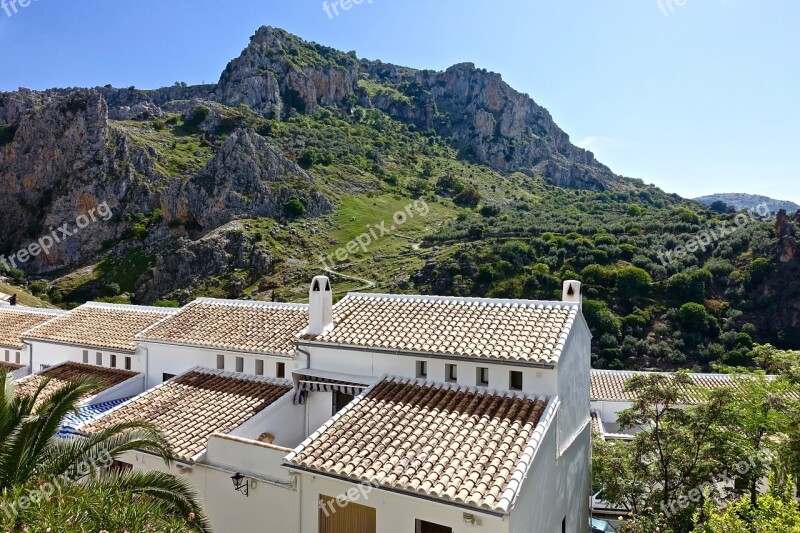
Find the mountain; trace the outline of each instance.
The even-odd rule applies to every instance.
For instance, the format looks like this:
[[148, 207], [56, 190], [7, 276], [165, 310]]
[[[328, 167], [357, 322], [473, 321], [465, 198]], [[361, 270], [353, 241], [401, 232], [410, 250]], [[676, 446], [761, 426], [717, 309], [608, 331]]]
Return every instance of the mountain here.
[[797, 248], [798, 215], [769, 220], [716, 212], [635, 179], [619, 177], [587, 151], [573, 145], [545, 108], [505, 83], [500, 76], [465, 62], [438, 73], [364, 59], [302, 39], [277, 28], [261, 27], [214, 84], [145, 90], [109, 86], [0, 93], [0, 266], [42, 298], [67, 309], [89, 299], [178, 306], [198, 296], [299, 301], [307, 297], [307, 279], [323, 270], [333, 276], [338, 297], [350, 289], [536, 299], [559, 299], [562, 279], [583, 280], [586, 316], [594, 333], [594, 364], [599, 367], [664, 368], [707, 368], [712, 363], [745, 364], [752, 341], [800, 347], [800, 255]]
[[778, 200], [764, 196], [740, 193], [721, 193], [695, 198], [694, 200], [706, 206], [710, 206], [715, 202], [722, 202], [738, 211], [745, 209], [755, 209], [759, 206], [766, 205], [770, 211], [777, 213], [781, 208], [792, 214], [800, 209], [800, 205], [790, 201]]

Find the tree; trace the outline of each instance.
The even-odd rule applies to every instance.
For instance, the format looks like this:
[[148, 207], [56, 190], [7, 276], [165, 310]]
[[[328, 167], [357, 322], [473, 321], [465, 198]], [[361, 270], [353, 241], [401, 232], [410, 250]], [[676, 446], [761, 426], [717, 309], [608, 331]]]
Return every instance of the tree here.
[[629, 266], [618, 269], [617, 286], [619, 295], [624, 298], [636, 298], [647, 297], [652, 281], [651, 276], [644, 270], [637, 267]]
[[682, 326], [688, 331], [694, 333], [704, 332], [707, 328], [708, 314], [704, 306], [697, 303], [687, 303], [680, 307], [679, 313]]
[[781, 441], [775, 438], [778, 435], [786, 435], [792, 431], [790, 414], [792, 411], [791, 388], [785, 380], [768, 378], [763, 371], [737, 375], [732, 402], [734, 429], [742, 437], [745, 448], [745, 456], [750, 458], [750, 468], [740, 475], [743, 487], [750, 493], [750, 502], [753, 507], [757, 507], [758, 483], [769, 474], [769, 463], [764, 459], [773, 452], [777, 453]]
[[705, 393], [696, 387], [684, 372], [673, 375], [640, 375], [630, 379], [625, 388], [636, 395], [632, 407], [619, 414], [618, 423], [623, 430], [638, 429], [631, 441], [612, 441], [598, 444], [595, 449], [594, 472], [596, 482], [604, 484], [604, 498], [612, 503], [625, 506], [636, 515], [664, 514], [666, 523], [677, 531], [688, 531], [695, 510], [701, 499], [697, 488], [707, 484], [720, 472], [726, 471], [729, 465], [738, 463], [742, 449], [737, 436], [731, 429], [731, 390], [722, 389], [709, 393], [705, 402], [698, 406], [688, 407], [692, 398], [702, 397]]
[[476, 207], [480, 203], [481, 199], [481, 194], [476, 188], [472, 186], [468, 186], [455, 196], [454, 201], [457, 204], [472, 207]]
[[[117, 473], [101, 469], [125, 451], [141, 450], [161, 456], [168, 464], [171, 460], [164, 439], [153, 426], [141, 423], [117, 424], [88, 437], [78, 437], [70, 441], [58, 439], [57, 434], [66, 415], [77, 410], [78, 403], [97, 388], [98, 384], [89, 380], [76, 380], [47, 393], [50, 380], [45, 380], [31, 396], [18, 396], [13, 392], [13, 378], [3, 370], [0, 374], [0, 504], [4, 511], [0, 515], [0, 530], [28, 530], [27, 524], [35, 523], [39, 531], [76, 531], [114, 529], [115, 516], [139, 516], [149, 524], [180, 524], [183, 531], [209, 531], [210, 527], [201, 510], [195, 491], [183, 481], [162, 472], [137, 472]], [[80, 523], [72, 529], [64, 519], [71, 515], [73, 523], [80, 515]], [[18, 505], [24, 496], [30, 505]], [[145, 530], [130, 523], [126, 528]], [[78, 508], [86, 513], [75, 514]], [[153, 515], [141, 515], [149, 510]]]
[[800, 533], [800, 510], [793, 498], [795, 488], [790, 482], [785, 485], [779, 484], [769, 493], [758, 496], [755, 503], [746, 498], [720, 513], [716, 512], [709, 502], [705, 507], [702, 513], [698, 513], [695, 518], [695, 533]]

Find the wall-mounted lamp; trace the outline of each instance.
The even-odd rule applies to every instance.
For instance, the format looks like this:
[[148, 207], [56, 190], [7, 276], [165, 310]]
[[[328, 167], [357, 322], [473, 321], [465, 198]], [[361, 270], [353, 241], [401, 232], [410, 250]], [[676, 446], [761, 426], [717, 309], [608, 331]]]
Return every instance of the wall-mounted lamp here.
[[235, 490], [243, 494], [247, 497], [249, 497], [249, 483], [246, 479], [241, 473], [237, 472], [234, 476], [231, 477]]

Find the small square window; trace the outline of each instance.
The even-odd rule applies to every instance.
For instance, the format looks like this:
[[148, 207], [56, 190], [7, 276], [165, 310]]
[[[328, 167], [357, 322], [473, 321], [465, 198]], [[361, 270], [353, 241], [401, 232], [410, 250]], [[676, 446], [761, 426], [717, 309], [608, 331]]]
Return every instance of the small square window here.
[[510, 371], [510, 382], [509, 386], [510, 390], [519, 391], [523, 390], [523, 373], [520, 371]]
[[419, 378], [426, 379], [428, 376], [427, 361], [416, 361], [416, 377]]
[[129, 372], [132, 368], [132, 361], [131, 357], [125, 357], [125, 370], [129, 370]]
[[277, 362], [279, 363], [276, 363], [276, 377], [279, 378], [285, 378], [285, 363], [281, 362]]
[[236, 357], [236, 372], [241, 373], [245, 372], [244, 371], [244, 358], [242, 357]]
[[264, 374], [264, 361], [259, 359], [258, 358], [255, 362], [255, 371], [256, 375], [261, 376], [265, 375]]
[[89, 351], [87, 350], [83, 350], [83, 363], [85, 364], [89, 364]]
[[477, 367], [477, 386], [484, 387], [489, 387], [489, 368], [485, 367]]
[[446, 381], [452, 383], [456, 383], [458, 379], [457, 365], [453, 364], [446, 364]]
[[96, 365], [98, 366], [102, 366], [103, 364], [103, 356], [101, 352], [96, 352]]
[[217, 358], [217, 369], [220, 370], [224, 370], [225, 366], [225, 359], [224, 355], [218, 353]]

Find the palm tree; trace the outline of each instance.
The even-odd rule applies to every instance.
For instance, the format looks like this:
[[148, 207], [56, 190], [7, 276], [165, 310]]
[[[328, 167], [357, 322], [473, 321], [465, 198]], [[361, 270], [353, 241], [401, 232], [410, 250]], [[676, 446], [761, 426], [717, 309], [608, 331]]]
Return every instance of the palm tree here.
[[[100, 529], [110, 529], [105, 525], [116, 523], [115, 516], [144, 516], [151, 522], [155, 519], [147, 513], [160, 513], [166, 522], [185, 531], [211, 531], [199, 504], [196, 492], [184, 481], [166, 473], [133, 471], [123, 473], [101, 468], [126, 451], [138, 450], [152, 453], [162, 457], [167, 464], [171, 463], [166, 441], [156, 428], [146, 423], [127, 423], [117, 424], [90, 436], [63, 440], [56, 437], [65, 415], [76, 411], [81, 400], [97, 389], [98, 383], [88, 380], [77, 380], [54, 389], [46, 379], [31, 396], [20, 396], [14, 393], [13, 379], [6, 371], [0, 371], [0, 507], [0, 520], [13, 517], [12, 528], [18, 531], [28, 519], [49, 515], [63, 517], [76, 509], [80, 509], [82, 526], [74, 531], [82, 531], [87, 519]], [[36, 513], [19, 513], [25, 506], [17, 505], [23, 495], [26, 502], [34, 501], [38, 508]], [[56, 524], [61, 531], [64, 524]]]

